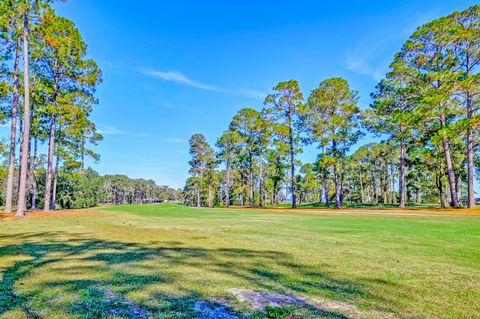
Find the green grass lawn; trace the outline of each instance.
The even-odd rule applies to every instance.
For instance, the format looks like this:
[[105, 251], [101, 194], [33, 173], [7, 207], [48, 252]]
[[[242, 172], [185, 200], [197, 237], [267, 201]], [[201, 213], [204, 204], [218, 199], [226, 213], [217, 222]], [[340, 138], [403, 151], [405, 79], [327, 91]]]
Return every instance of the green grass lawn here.
[[0, 224], [0, 318], [202, 318], [194, 308], [200, 299], [212, 305], [229, 305], [238, 318], [265, 318], [264, 314], [251, 309], [248, 303], [238, 301], [232, 292], [233, 288], [279, 295], [296, 296], [306, 301], [306, 305], [298, 306], [291, 318], [479, 318], [480, 311], [480, 215], [439, 215], [375, 210], [336, 211], [284, 210], [195, 209], [172, 204], [157, 205], [104, 207], [100, 213], [20, 220]]

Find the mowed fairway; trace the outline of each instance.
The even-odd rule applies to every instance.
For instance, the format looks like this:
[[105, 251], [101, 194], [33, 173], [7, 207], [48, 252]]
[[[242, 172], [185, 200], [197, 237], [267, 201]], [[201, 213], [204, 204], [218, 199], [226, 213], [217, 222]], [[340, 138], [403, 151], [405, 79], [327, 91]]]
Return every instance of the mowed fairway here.
[[265, 318], [263, 314], [252, 309], [249, 301], [239, 301], [238, 291], [254, 293], [262, 292], [277, 296], [297, 296], [305, 302], [295, 310], [296, 318], [476, 318], [480, 315], [480, 215], [438, 214], [411, 211], [353, 210], [297, 210], [197, 209], [171, 204], [157, 205], [106, 207], [96, 212], [0, 222], [0, 318], [213, 318], [206, 309], [225, 309], [224, 313], [241, 318]]

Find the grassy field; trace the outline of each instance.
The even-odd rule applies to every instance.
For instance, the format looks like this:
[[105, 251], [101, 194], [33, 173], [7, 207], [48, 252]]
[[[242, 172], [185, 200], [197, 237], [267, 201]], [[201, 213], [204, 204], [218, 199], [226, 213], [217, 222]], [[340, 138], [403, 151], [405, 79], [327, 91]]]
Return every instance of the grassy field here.
[[298, 300], [291, 308], [274, 309], [270, 317], [293, 318], [480, 318], [480, 215], [445, 214], [440, 212], [384, 210], [302, 210], [194, 209], [172, 204], [160, 205], [105, 207], [98, 211], [62, 215], [55, 217], [15, 219], [0, 223], [0, 318], [266, 318], [265, 314], [258, 310], [250, 297], [277, 298], [281, 303], [294, 297]]

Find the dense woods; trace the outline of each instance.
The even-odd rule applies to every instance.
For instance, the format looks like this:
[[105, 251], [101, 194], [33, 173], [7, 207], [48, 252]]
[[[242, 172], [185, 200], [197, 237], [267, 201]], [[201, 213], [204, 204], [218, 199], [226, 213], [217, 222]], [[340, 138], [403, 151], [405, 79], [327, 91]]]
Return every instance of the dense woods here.
[[[371, 96], [373, 102], [363, 110], [358, 104], [358, 95], [344, 78], [327, 78], [308, 94], [303, 94], [297, 81], [293, 80], [278, 83], [267, 97], [262, 111], [246, 108], [238, 111], [225, 132], [216, 141], [217, 151], [213, 150], [202, 134], [195, 134], [190, 141], [191, 171], [183, 191], [185, 203], [194, 206], [232, 205], [253, 206], [274, 206], [288, 197], [293, 207], [303, 203], [340, 207], [353, 203], [369, 203], [396, 204], [403, 208], [409, 203], [437, 203], [442, 207], [475, 207], [474, 174], [480, 167], [480, 157], [478, 153], [479, 131], [478, 133], [480, 86], [480, 6], [473, 6], [461, 12], [456, 12], [423, 25], [414, 32], [395, 56], [385, 77], [379, 82]], [[318, 147], [318, 155], [314, 163], [301, 163], [298, 158], [302, 146], [312, 144]], [[380, 141], [359, 145], [359, 140], [366, 134], [377, 136]]]
[[[33, 1], [4, 0], [0, 4], [0, 90], [1, 122], [10, 124], [10, 134], [7, 140], [2, 140], [1, 151], [7, 160], [0, 168], [4, 191], [0, 200], [0, 204], [5, 205], [5, 212], [11, 212], [16, 205], [17, 215], [23, 216], [25, 209], [43, 209], [91, 207], [103, 202], [120, 203], [134, 203], [155, 202], [177, 198], [176, 191], [165, 186], [158, 186], [152, 180], [130, 179], [125, 176], [100, 176], [92, 170], [85, 167], [87, 156], [98, 162], [99, 156], [91, 148], [103, 139], [90, 116], [98, 101], [95, 97], [95, 90], [102, 80], [102, 74], [97, 64], [87, 56], [87, 45], [73, 22], [63, 17], [56, 15], [49, 0]], [[46, 155], [40, 152], [46, 148]]]

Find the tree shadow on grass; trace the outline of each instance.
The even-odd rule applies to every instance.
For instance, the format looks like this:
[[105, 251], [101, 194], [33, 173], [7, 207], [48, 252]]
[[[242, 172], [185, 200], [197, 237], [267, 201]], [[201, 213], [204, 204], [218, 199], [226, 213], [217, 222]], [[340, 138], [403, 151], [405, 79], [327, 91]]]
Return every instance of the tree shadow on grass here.
[[[245, 287], [280, 294], [308, 294], [339, 299], [380, 298], [366, 294], [361, 284], [337, 279], [306, 265], [296, 263], [289, 254], [276, 251], [229, 248], [211, 249], [182, 246], [181, 241], [172, 245], [156, 242], [144, 244], [96, 239], [83, 235], [58, 232], [40, 232], [12, 235], [0, 235], [0, 241], [7, 239], [14, 244], [0, 246], [0, 260], [13, 260], [2, 269], [3, 276], [0, 285], [0, 316], [14, 310], [21, 310], [27, 318], [47, 318], [49, 314], [65, 314], [73, 317], [90, 318], [148, 318], [152, 317], [171, 318], [196, 318], [195, 303], [201, 300], [216, 301], [202, 289], [196, 288], [200, 284], [197, 279], [189, 277], [188, 270], [199, 270], [208, 274], [213, 283], [205, 282], [206, 286], [214, 284], [217, 276], [235, 282], [242, 282]], [[313, 318], [348, 318], [342, 314], [321, 309], [312, 305], [307, 305]], [[236, 314], [238, 318], [257, 318], [250, 312], [241, 312], [237, 309]], [[141, 292], [141, 297], [135, 302], [127, 297]], [[167, 287], [168, 292], [164, 291], [158, 287]]]

